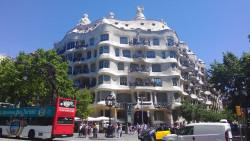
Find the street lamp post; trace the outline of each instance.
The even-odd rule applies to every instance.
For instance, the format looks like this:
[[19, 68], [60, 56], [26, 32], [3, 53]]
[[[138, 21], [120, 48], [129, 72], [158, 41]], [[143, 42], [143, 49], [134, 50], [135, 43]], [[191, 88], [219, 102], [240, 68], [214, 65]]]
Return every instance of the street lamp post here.
[[107, 96], [105, 100], [106, 107], [107, 105], [109, 108], [109, 125], [106, 133], [106, 137], [112, 138], [113, 137], [114, 137], [113, 133], [113, 129], [111, 125], [111, 108], [115, 105], [116, 99], [114, 95], [112, 94], [111, 94]]
[[141, 124], [145, 123], [144, 122], [143, 113], [144, 113], [143, 108], [143, 99], [145, 99], [145, 97], [141, 96], [139, 98], [141, 102]]

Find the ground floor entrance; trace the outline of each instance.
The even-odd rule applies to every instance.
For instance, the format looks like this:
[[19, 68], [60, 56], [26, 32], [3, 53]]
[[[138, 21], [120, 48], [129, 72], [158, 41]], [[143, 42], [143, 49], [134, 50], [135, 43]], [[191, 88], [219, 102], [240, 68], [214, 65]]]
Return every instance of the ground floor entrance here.
[[136, 123], [141, 124], [143, 123], [141, 122], [146, 123], [148, 124], [150, 122], [149, 119], [150, 121], [149, 116], [147, 111], [135, 111], [134, 116], [134, 124], [138, 124]]

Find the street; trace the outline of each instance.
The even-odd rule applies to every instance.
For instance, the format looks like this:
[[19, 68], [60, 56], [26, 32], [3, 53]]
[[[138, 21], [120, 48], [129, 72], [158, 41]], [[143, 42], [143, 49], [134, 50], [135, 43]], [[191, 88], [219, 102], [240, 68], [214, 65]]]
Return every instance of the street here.
[[[52, 140], [57, 141], [89, 141], [87, 140], [96, 141], [104, 140], [119, 141], [117, 140], [122, 141], [138, 141], [137, 134], [132, 135], [124, 134], [123, 134], [121, 138], [106, 138], [104, 135], [104, 133], [100, 133], [98, 134], [98, 138], [94, 139], [93, 137], [92, 139], [92, 136], [86, 138], [82, 137], [80, 137], [79, 138], [78, 133], [75, 133], [73, 137], [63, 138], [56, 138]], [[1, 141], [12, 141], [21, 140], [19, 141], [23, 140], [27, 140], [29, 139], [24, 139], [8, 138], [0, 138]]]

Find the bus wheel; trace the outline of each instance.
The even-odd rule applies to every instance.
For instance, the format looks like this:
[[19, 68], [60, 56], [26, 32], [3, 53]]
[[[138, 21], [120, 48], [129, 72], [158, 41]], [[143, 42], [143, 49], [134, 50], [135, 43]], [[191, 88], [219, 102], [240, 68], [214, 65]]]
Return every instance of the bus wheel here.
[[34, 139], [35, 137], [35, 131], [33, 129], [29, 131], [28, 136], [29, 139]]

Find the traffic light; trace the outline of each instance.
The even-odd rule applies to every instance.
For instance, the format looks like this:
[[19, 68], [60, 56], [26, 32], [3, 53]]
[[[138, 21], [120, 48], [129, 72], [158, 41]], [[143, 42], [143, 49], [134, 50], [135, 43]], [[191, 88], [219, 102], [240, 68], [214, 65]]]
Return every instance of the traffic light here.
[[241, 107], [239, 106], [235, 106], [236, 110], [236, 114], [237, 116], [241, 116], [242, 115], [241, 111]]

